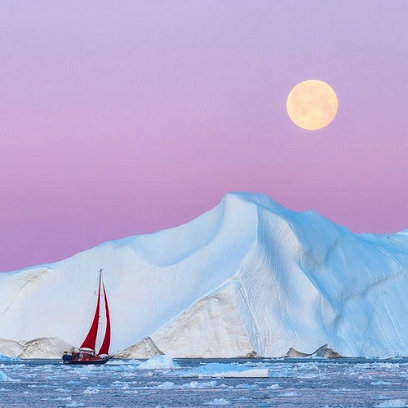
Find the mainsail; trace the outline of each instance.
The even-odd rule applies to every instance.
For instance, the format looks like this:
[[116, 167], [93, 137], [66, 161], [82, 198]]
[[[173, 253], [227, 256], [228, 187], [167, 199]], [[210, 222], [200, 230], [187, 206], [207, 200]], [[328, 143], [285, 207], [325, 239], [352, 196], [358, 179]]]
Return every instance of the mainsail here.
[[100, 271], [98, 287], [98, 297], [97, 304], [94, 317], [89, 331], [86, 337], [81, 346], [81, 348], [87, 348], [95, 351], [96, 346], [96, 342], [98, 333], [99, 321], [101, 317], [100, 314], [100, 308], [101, 286], [103, 287], [104, 303], [105, 307], [106, 321], [106, 328], [104, 338], [100, 350], [98, 354], [108, 354], [109, 350], [110, 342], [110, 321], [109, 310], [105, 288], [104, 284], [102, 282], [102, 268]]
[[104, 284], [103, 283], [104, 302], [105, 306], [106, 322], [106, 329], [104, 338], [100, 349], [98, 354], [102, 355], [103, 354], [109, 354], [110, 338], [111, 334], [110, 329], [110, 320], [109, 311], [106, 293]]
[[94, 317], [89, 331], [86, 337], [81, 346], [81, 348], [88, 348], [94, 350], [95, 350], [96, 341], [98, 329], [100, 314], [100, 300], [101, 280], [101, 276], [102, 270], [100, 270], [99, 278], [98, 291], [98, 296], [97, 305]]

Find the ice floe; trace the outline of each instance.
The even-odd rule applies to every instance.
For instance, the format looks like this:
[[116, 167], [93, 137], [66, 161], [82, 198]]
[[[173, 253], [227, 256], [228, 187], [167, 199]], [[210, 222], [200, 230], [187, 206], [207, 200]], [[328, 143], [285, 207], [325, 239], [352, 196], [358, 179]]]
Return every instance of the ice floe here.
[[398, 399], [394, 399], [392, 400], [388, 400], [378, 404], [374, 407], [381, 408], [402, 408], [407, 406], [405, 402], [405, 401]]
[[178, 367], [178, 365], [174, 362], [172, 358], [166, 355], [159, 355], [161, 356], [156, 356], [144, 362], [140, 363], [137, 369], [142, 370], [146, 370], [173, 369]]
[[186, 377], [201, 377], [224, 378], [234, 378], [232, 377], [241, 378], [264, 378], [269, 376], [269, 368], [248, 368], [247, 366], [243, 365], [223, 363], [209, 363], [190, 370], [181, 371], [179, 375]]
[[216, 398], [211, 401], [207, 402], [206, 402], [202, 405], [220, 406], [225, 405], [229, 405], [231, 404], [230, 401], [227, 400], [222, 398]]

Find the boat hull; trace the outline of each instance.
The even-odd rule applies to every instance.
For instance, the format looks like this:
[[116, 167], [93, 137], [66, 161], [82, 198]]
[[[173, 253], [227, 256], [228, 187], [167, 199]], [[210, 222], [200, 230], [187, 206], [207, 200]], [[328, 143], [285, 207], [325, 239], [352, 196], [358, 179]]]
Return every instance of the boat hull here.
[[100, 365], [104, 364], [108, 362], [109, 358], [102, 358], [104, 359], [86, 360], [76, 360], [64, 361], [63, 359], [63, 364], [81, 365], [85, 365], [94, 364]]
[[108, 360], [109, 362], [110, 357], [106, 355], [104, 356], [88, 353], [78, 353], [68, 354], [69, 353], [62, 355], [62, 362], [65, 364], [87, 365], [92, 364], [100, 364], [98, 365], [105, 364]]

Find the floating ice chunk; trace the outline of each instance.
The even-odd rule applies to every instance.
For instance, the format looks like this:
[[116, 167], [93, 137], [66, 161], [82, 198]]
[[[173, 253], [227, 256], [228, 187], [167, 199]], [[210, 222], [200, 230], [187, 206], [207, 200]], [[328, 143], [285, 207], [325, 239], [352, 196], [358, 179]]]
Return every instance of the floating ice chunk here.
[[334, 393], [339, 393], [348, 392], [355, 391], [352, 389], [343, 387], [343, 388], [336, 389], [332, 389], [331, 392]]
[[300, 394], [294, 391], [292, 392], [288, 392], [280, 394], [277, 396], [284, 397], [290, 397], [299, 396]]
[[[183, 384], [181, 387], [181, 388], [186, 389], [196, 389], [209, 388], [213, 388], [217, 386], [217, 382], [216, 381], [204, 382], [192, 381], [189, 383]], [[222, 384], [221, 387], [223, 386]]]
[[84, 406], [84, 403], [78, 402], [73, 401], [73, 402], [66, 405], [68, 407], [80, 407]]
[[398, 383], [384, 381], [380, 380], [379, 381], [375, 381], [370, 383], [370, 385], [376, 386], [377, 385], [394, 385]]
[[384, 402], [377, 405], [374, 407], [383, 408], [397, 408], [406, 407], [406, 403], [403, 400], [397, 399], [393, 400], [384, 401]]
[[235, 388], [240, 389], [254, 390], [258, 389], [258, 385], [256, 384], [239, 384], [235, 386]]
[[121, 366], [123, 365], [128, 366], [132, 366], [132, 365], [141, 363], [141, 361], [136, 359], [125, 359], [127, 360], [117, 359], [116, 357], [112, 359], [107, 363], [110, 366]]
[[271, 385], [266, 388], [268, 389], [278, 389], [280, 388], [279, 384], [274, 383], [276, 384], [271, 384]]
[[172, 382], [165, 382], [163, 383], [158, 385], [156, 388], [161, 389], [167, 389], [165, 390], [173, 389], [175, 388], [175, 384]]
[[245, 370], [230, 371], [218, 372], [210, 373], [209, 375], [210, 377], [219, 378], [235, 378], [233, 377], [240, 378], [264, 378], [268, 377], [269, 371], [268, 373], [268, 369], [247, 369]]
[[247, 366], [235, 364], [213, 363], [209, 363], [191, 370], [185, 371], [179, 374], [182, 376], [189, 377], [202, 377], [225, 378], [230, 378], [234, 377], [241, 378], [264, 378], [269, 376], [269, 370], [266, 368], [255, 368], [249, 369]]
[[156, 356], [146, 361], [141, 363], [137, 368], [138, 369], [144, 369], [148, 370], [157, 369], [173, 369], [178, 367], [178, 366], [169, 356], [165, 355], [159, 355], [161, 356]]
[[230, 405], [230, 403], [229, 401], [222, 398], [217, 399], [217, 398], [213, 400], [205, 403], [202, 405], [213, 405], [217, 406], [224, 405]]
[[11, 378], [4, 373], [4, 372], [0, 370], [0, 382], [20, 382], [21, 380]]
[[88, 387], [82, 392], [85, 394], [94, 394], [99, 393], [100, 390], [97, 388], [92, 387]]

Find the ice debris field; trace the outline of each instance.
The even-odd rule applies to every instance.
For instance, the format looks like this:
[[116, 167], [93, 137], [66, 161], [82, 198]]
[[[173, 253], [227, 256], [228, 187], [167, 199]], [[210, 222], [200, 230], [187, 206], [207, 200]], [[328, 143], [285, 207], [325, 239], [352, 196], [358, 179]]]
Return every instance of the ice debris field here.
[[65, 366], [55, 361], [6, 359], [0, 362], [0, 397], [2, 406], [23, 407], [114, 407], [118, 408], [137, 407], [194, 407], [217, 406], [250, 407], [327, 407], [408, 407], [408, 359], [397, 359], [388, 361], [356, 359], [284, 360], [173, 360], [166, 356], [159, 356], [147, 361], [127, 360], [112, 360], [103, 366]]
[[63, 261], [0, 274], [0, 348], [0, 353], [28, 358], [46, 358], [58, 356], [67, 347], [78, 345], [88, 330], [95, 301], [91, 296], [95, 291], [99, 268], [103, 268], [111, 313], [112, 335], [111, 352], [125, 358], [148, 358], [161, 353], [177, 357], [200, 358], [231, 358], [248, 356], [277, 357], [285, 355], [290, 347], [308, 355], [325, 343], [342, 356], [370, 357], [408, 356], [408, 321], [407, 304], [408, 282], [408, 231], [385, 235], [355, 234], [312, 211], [301, 213], [290, 211], [263, 195], [243, 193], [227, 194], [215, 208], [186, 224], [152, 234], [135, 236], [102, 244]]

